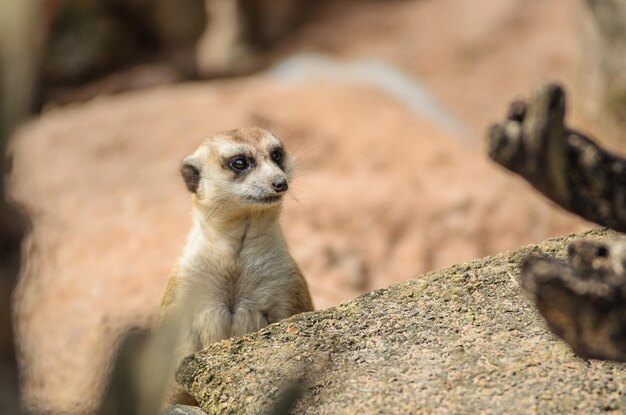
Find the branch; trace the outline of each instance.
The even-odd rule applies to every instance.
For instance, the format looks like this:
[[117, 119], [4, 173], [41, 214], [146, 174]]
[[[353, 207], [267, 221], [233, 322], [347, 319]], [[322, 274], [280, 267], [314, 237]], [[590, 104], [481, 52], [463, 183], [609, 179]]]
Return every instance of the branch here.
[[554, 84], [548, 84], [540, 89], [528, 102], [517, 101], [512, 104], [506, 120], [491, 127], [488, 134], [488, 151], [491, 158], [498, 163], [521, 176], [546, 196], [564, 208], [584, 218], [599, 224], [622, 232], [626, 231], [626, 159], [613, 155], [600, 147], [584, 134], [568, 128], [564, 125], [565, 105], [565, 93], [562, 88]]
[[542, 257], [530, 256], [523, 263], [521, 273], [521, 284], [526, 293], [533, 299], [539, 311], [546, 320], [551, 329], [571, 346], [576, 353], [582, 357], [626, 361], [626, 240], [600, 241], [580, 240], [571, 243], [568, 248], [568, 262]]

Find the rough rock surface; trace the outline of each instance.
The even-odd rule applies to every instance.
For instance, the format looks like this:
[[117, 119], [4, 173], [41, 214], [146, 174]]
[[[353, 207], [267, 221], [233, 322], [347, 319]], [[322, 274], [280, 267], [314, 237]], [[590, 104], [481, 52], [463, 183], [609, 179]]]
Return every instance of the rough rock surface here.
[[564, 257], [567, 243], [576, 238], [596, 238], [614, 235], [609, 231], [599, 229], [526, 247], [518, 251], [450, 267], [389, 288], [375, 291], [326, 311], [305, 313], [268, 327], [255, 334], [218, 343], [185, 360], [177, 374], [208, 413], [264, 413], [283, 387], [303, 376], [305, 381], [295, 413], [310, 414], [384, 413], [591, 413], [621, 412], [626, 410], [626, 371], [623, 364], [583, 360], [575, 356], [568, 347], [547, 331], [541, 318], [521, 295], [516, 278], [520, 261], [530, 253]]

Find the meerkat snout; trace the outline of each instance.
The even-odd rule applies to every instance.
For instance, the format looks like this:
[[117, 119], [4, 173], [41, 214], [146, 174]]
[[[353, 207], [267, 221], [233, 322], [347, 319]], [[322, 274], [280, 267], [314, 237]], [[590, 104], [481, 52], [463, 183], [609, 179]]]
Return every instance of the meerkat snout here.
[[272, 182], [272, 186], [274, 190], [278, 193], [282, 193], [288, 190], [288, 183], [286, 178], [284, 177], [276, 177]]

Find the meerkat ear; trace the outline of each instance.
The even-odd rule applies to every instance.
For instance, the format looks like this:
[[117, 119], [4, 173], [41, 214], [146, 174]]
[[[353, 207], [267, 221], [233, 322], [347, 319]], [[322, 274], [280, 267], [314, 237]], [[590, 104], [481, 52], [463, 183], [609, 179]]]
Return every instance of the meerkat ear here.
[[185, 159], [181, 165], [180, 171], [186, 186], [189, 191], [196, 194], [199, 184], [200, 180], [200, 172], [199, 168], [195, 166], [192, 159], [189, 157]]

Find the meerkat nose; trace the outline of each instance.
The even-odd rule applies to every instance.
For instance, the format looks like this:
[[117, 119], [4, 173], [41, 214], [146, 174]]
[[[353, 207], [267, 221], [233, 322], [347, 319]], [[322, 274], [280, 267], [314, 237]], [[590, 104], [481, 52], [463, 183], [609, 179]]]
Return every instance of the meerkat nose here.
[[272, 186], [275, 191], [280, 193], [285, 192], [288, 188], [288, 183], [285, 177], [279, 177], [275, 178], [272, 182]]

